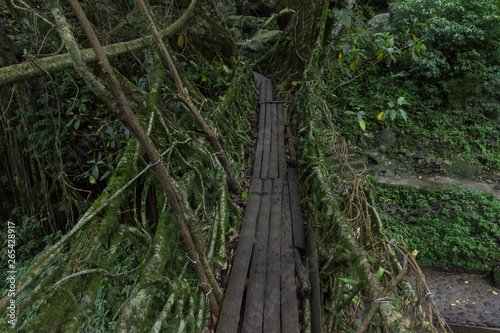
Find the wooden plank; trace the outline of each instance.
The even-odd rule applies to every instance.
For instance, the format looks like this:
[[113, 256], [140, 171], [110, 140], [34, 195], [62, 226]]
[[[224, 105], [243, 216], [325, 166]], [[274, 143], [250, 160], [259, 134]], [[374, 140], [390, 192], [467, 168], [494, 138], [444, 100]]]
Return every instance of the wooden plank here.
[[287, 168], [286, 155], [285, 141], [284, 134], [285, 130], [284, 125], [284, 108], [282, 103], [280, 103], [277, 110], [278, 118], [278, 143], [279, 165], [279, 177], [283, 179], [286, 175]]
[[[263, 314], [265, 291], [266, 264], [269, 229], [272, 184], [272, 180], [263, 180], [263, 190], [261, 200], [260, 209], [257, 220], [256, 239], [253, 249], [245, 305], [242, 332], [254, 333], [262, 332]], [[235, 331], [226, 331], [229, 332], [237, 332]]]
[[257, 145], [254, 162], [254, 169], [253, 176], [256, 178], [261, 178], [262, 159], [263, 155], [264, 147], [263, 149], [264, 141], [264, 133], [266, 108], [266, 104], [260, 104], [259, 123], [259, 132], [257, 141]]
[[281, 240], [281, 222], [283, 187], [281, 179], [274, 179], [273, 192], [271, 199], [271, 208], [267, 257], [266, 279], [265, 292], [264, 313], [263, 332], [280, 332], [281, 321], [280, 316], [280, 266], [281, 248], [280, 244]]
[[278, 135], [278, 123], [277, 104], [273, 103], [273, 104], [269, 105], [271, 114], [271, 135], [270, 152], [270, 156], [269, 169], [267, 178], [271, 178], [273, 179], [278, 178], [279, 166]]
[[251, 185], [246, 209], [242, 224], [237, 248], [235, 252], [235, 256], [225, 297], [223, 302], [218, 324], [217, 328], [217, 332], [236, 332], [238, 327], [241, 308], [242, 307], [244, 290], [254, 244], [259, 208], [261, 203], [262, 181], [259, 179], [253, 179]]
[[266, 103], [266, 87], [268, 83], [269, 80], [262, 80], [261, 85], [260, 83], [259, 96], [259, 101], [262, 105], [262, 103]]
[[299, 333], [299, 328], [298, 302], [297, 298], [294, 269], [294, 253], [291, 220], [289, 193], [288, 183], [284, 185], [283, 196], [282, 230], [281, 247], [281, 320], [282, 332], [286, 332]]
[[[268, 177], [270, 157], [270, 148], [272, 131], [271, 127], [272, 121], [272, 112], [270, 112], [271, 108], [272, 108], [272, 104], [264, 104], [265, 110], [265, 123], [263, 127], [264, 137], [263, 143], [262, 164], [261, 169], [260, 178], [266, 178]], [[261, 127], [259, 127], [259, 131], [260, 129]]]
[[307, 234], [308, 242], [307, 255], [309, 258], [309, 268], [311, 284], [311, 295], [310, 299], [311, 305], [311, 333], [322, 333], [322, 324], [321, 319], [322, 315], [321, 298], [321, 293], [319, 280], [318, 261], [318, 256], [316, 246], [316, 237], [314, 231], [309, 224], [307, 227]]
[[297, 178], [298, 178], [297, 171], [295, 168], [288, 168], [288, 176], [290, 196], [291, 217], [292, 221], [293, 238], [293, 242], [294, 246], [300, 249], [305, 250], [306, 248], [306, 244], [304, 232], [304, 228], [302, 210], [300, 204], [300, 197]]
[[265, 89], [266, 93], [265, 94], [265, 103], [272, 103], [273, 99], [273, 85], [271, 80], [267, 80], [266, 82]]
[[260, 89], [261, 85], [264, 80], [268, 80], [267, 78], [260, 74], [256, 72], [253, 72], [253, 75], [256, 82], [257, 89]]

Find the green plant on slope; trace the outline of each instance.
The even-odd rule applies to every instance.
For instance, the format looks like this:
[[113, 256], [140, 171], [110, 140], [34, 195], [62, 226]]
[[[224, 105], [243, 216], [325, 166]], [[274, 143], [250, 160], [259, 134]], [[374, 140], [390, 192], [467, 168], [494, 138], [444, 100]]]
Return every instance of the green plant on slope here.
[[378, 120], [384, 122], [389, 129], [394, 122], [394, 121], [398, 115], [403, 118], [406, 123], [407, 119], [407, 115], [403, 108], [404, 105], [410, 105], [410, 103], [405, 100], [405, 97], [400, 97], [395, 101], [391, 100], [387, 103], [388, 107], [385, 112], [381, 112], [377, 117]]
[[383, 202], [384, 212], [386, 219], [388, 232], [397, 239], [398, 234], [406, 243], [409, 249], [419, 249], [419, 263], [428, 266], [453, 267], [480, 270], [487, 270], [492, 264], [500, 259], [500, 228], [498, 224], [500, 217], [500, 203], [493, 196], [460, 187], [452, 187], [442, 191], [400, 187], [378, 184], [376, 188], [379, 202]]

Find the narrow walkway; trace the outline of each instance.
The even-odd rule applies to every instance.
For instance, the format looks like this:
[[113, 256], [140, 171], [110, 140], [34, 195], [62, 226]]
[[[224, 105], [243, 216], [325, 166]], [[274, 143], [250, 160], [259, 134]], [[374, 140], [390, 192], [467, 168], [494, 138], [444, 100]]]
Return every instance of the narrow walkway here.
[[285, 145], [284, 115], [283, 104], [273, 100], [272, 81], [259, 74], [254, 73], [260, 93], [259, 132], [255, 157], [253, 179], [250, 187], [246, 210], [244, 217], [226, 294], [223, 303], [217, 328], [217, 333], [250, 332], [299, 332], [299, 314], [294, 261], [294, 247], [305, 249], [304, 230], [297, 181], [297, 170], [287, 167]]

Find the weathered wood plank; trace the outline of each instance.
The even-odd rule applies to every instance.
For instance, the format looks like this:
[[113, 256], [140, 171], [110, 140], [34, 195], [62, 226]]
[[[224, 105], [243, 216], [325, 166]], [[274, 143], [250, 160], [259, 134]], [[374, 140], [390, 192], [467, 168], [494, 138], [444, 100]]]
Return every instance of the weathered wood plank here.
[[259, 130], [256, 150], [254, 162], [254, 169], [253, 176], [256, 178], [261, 178], [261, 173], [262, 163], [264, 148], [264, 130], [265, 124], [266, 108], [266, 104], [260, 104], [259, 123]]
[[288, 168], [288, 176], [290, 196], [291, 216], [292, 221], [293, 239], [293, 243], [295, 247], [305, 250], [306, 248], [306, 244], [304, 232], [304, 228], [302, 210], [300, 204], [300, 197], [298, 185], [298, 176], [296, 168]]
[[281, 255], [281, 325], [282, 332], [299, 333], [298, 303], [296, 289], [294, 263], [294, 252], [292, 235], [291, 216], [288, 184], [285, 184], [283, 192], [282, 220]]
[[287, 168], [286, 155], [284, 134], [285, 130], [284, 125], [284, 108], [282, 103], [280, 103], [277, 110], [278, 118], [278, 143], [279, 165], [279, 177], [283, 178], [286, 176]]
[[307, 227], [307, 234], [308, 242], [307, 255], [309, 258], [309, 268], [311, 284], [311, 295], [310, 299], [311, 305], [311, 333], [321, 333], [322, 331], [321, 317], [322, 317], [321, 297], [321, 293], [319, 280], [318, 261], [318, 256], [316, 246], [316, 237], [312, 228], [309, 224]]
[[243, 298], [244, 290], [252, 253], [254, 245], [258, 214], [261, 202], [262, 180], [258, 179], [253, 179], [249, 192], [248, 202], [243, 220], [237, 247], [226, 294], [223, 302], [218, 324], [217, 331], [222, 333], [229, 332], [236, 332], [238, 327]]
[[258, 215], [256, 233], [255, 232], [256, 240], [253, 249], [245, 306], [242, 332], [255, 333], [262, 332], [265, 292], [266, 264], [269, 229], [269, 225], [271, 202], [272, 180], [263, 180], [263, 190], [261, 199], [260, 210]]
[[278, 178], [279, 166], [279, 153], [278, 149], [279, 144], [278, 139], [278, 119], [277, 104], [273, 103], [267, 107], [271, 108], [270, 109], [271, 115], [271, 141], [269, 149], [270, 149], [270, 156], [269, 169], [267, 178], [271, 178], [273, 179]]
[[[272, 123], [272, 112], [270, 112], [272, 108], [272, 104], [265, 104], [265, 123], [263, 128], [264, 132], [263, 149], [263, 153], [261, 171], [260, 178], [266, 178], [268, 177], [270, 158], [270, 150], [272, 131], [271, 127]], [[259, 129], [263, 127], [261, 127], [259, 127]]]
[[260, 74], [256, 72], [253, 72], [253, 75], [256, 82], [257, 89], [260, 89], [261, 87], [261, 85], [264, 80], [268, 80], [269, 79]]
[[272, 89], [273, 91], [273, 85], [271, 80], [267, 80], [266, 82], [265, 89], [266, 93], [265, 98], [265, 103], [269, 103], [273, 102], [273, 94]]
[[280, 332], [281, 321], [280, 318], [280, 276], [281, 230], [282, 199], [283, 187], [281, 179], [274, 179], [273, 192], [271, 199], [270, 229], [269, 232], [267, 257], [266, 280], [265, 292], [264, 313], [263, 332]]
[[262, 81], [259, 88], [259, 103], [266, 103], [266, 88], [268, 80], [264, 79], [266, 80], [262, 80]]

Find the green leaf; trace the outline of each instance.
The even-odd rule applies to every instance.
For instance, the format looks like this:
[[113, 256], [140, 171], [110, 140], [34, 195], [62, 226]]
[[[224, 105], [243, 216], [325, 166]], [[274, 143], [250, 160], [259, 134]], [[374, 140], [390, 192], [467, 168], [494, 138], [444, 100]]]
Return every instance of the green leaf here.
[[97, 165], [95, 165], [92, 170], [92, 175], [94, 179], [94, 180], [98, 178], [99, 174], [99, 169], [98, 171]]
[[405, 75], [406, 75], [404, 71], [400, 71], [402, 72], [399, 72], [395, 74], [392, 74], [391, 72], [391, 78], [400, 77], [405, 77]]
[[80, 125], [80, 121], [81, 120], [77, 119], [74, 124], [74, 128], [76, 131], [79, 127]]
[[355, 285], [359, 283], [358, 281], [352, 279], [346, 278], [340, 278], [338, 279], [346, 283]]
[[350, 27], [351, 25], [351, 16], [350, 12], [343, 8], [340, 10], [334, 9], [334, 15], [336, 19], [337, 20], [341, 23], [347, 27]]
[[400, 109], [400, 111], [399, 109], [401, 115], [406, 122], [407, 120], [407, 116], [406, 112]]
[[111, 171], [107, 170], [109, 171], [106, 171], [100, 179], [101, 180], [103, 180], [107, 178], [111, 173]]
[[390, 119], [393, 121], [395, 119], [396, 115], [396, 111], [394, 110], [390, 110]]
[[96, 182], [95, 178], [91, 175], [90, 174], [89, 179], [90, 183], [92, 184], [96, 184]]
[[360, 126], [363, 131], [367, 130], [366, 129], [366, 124], [364, 120], [360, 120], [362, 121], [359, 121]]
[[384, 270], [381, 266], [376, 272], [376, 275], [378, 279], [380, 279], [384, 272]]
[[243, 200], [246, 199], [247, 199], [248, 195], [248, 193], [247, 192], [243, 192], [242, 195], [241, 194]]
[[398, 105], [403, 105], [404, 103], [405, 98], [403, 97], [399, 97], [397, 101]]

